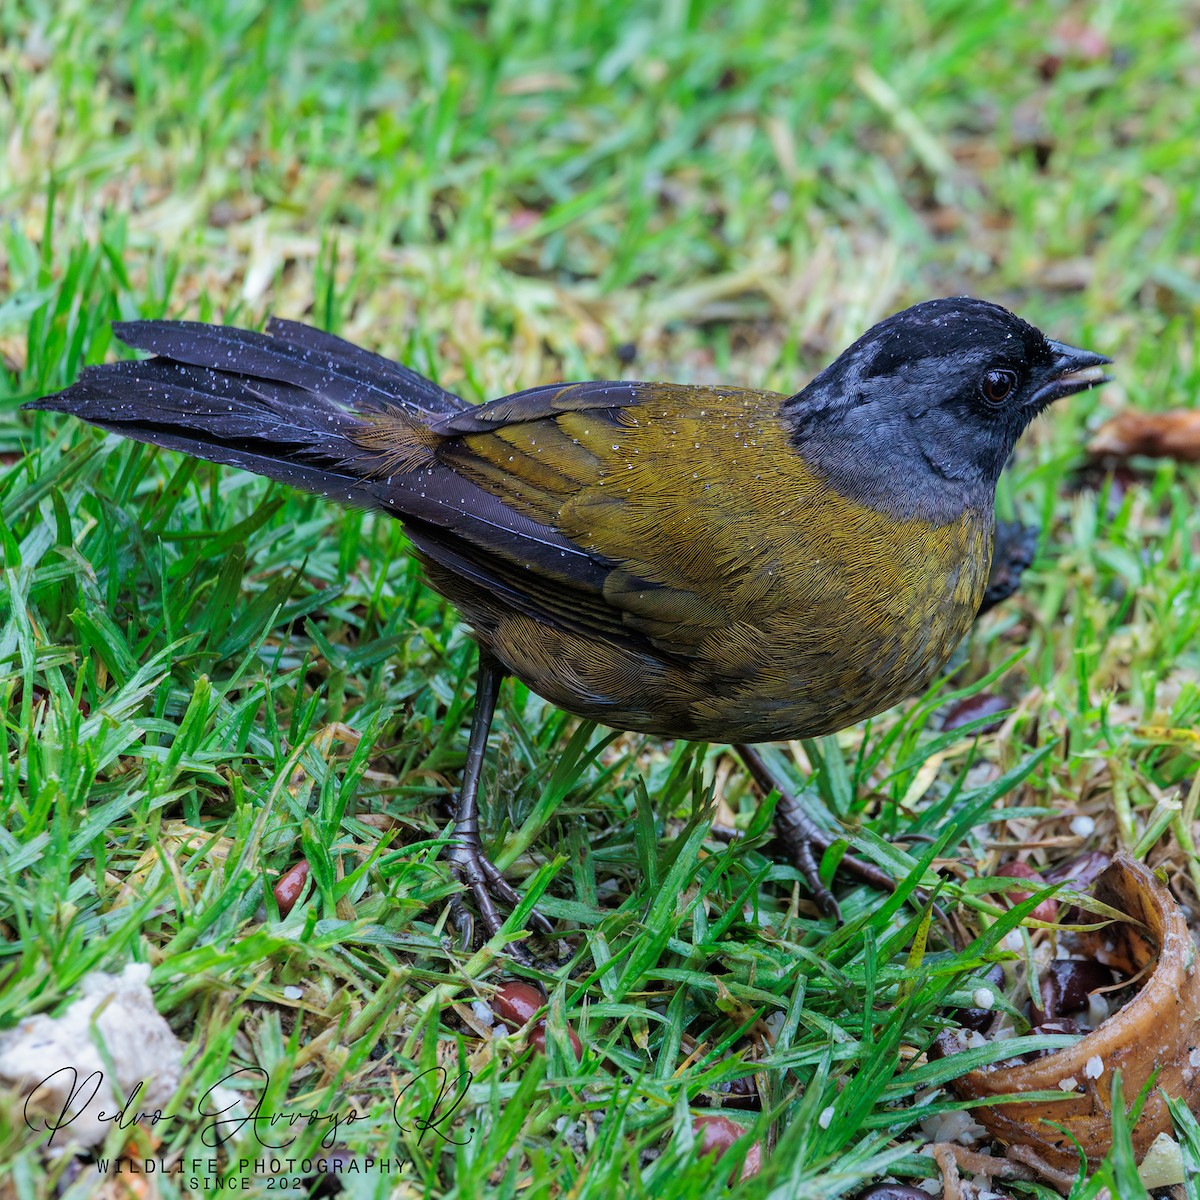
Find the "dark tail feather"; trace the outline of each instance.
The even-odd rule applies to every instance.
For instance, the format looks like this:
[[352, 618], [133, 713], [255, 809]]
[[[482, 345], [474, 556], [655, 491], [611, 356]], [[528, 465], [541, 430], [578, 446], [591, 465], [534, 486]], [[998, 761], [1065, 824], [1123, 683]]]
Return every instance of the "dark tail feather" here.
[[438, 427], [470, 406], [411, 371], [323, 333], [290, 322], [271, 322], [269, 335], [195, 323], [137, 322], [114, 327], [122, 341], [159, 357], [86, 368], [72, 387], [24, 406], [69, 414], [121, 435], [253, 472], [349, 505], [382, 510], [402, 520], [424, 558], [440, 566], [447, 594], [457, 594], [446, 580], [456, 575], [504, 595], [519, 609], [561, 623], [568, 620], [560, 601], [532, 595], [529, 580], [539, 573], [585, 593], [581, 603], [598, 604], [609, 568], [559, 531], [520, 512], [437, 458]]
[[138, 321], [114, 323], [114, 334], [127, 345], [182, 364], [213, 369], [275, 381], [291, 383], [341, 405], [361, 412], [406, 410], [416, 415], [448, 414], [468, 407], [465, 402], [408, 368], [331, 335], [296, 322], [271, 319], [266, 333], [194, 322]]
[[472, 407], [459, 397], [442, 389], [435, 383], [408, 367], [333, 335], [301, 323], [273, 317], [267, 321], [267, 332], [276, 340], [309, 357], [319, 356], [339, 361], [344, 368], [357, 368], [371, 376], [392, 381], [392, 395], [405, 397], [424, 414], [448, 414]]
[[116, 324], [113, 331], [129, 346], [158, 354], [156, 358], [86, 368], [74, 386], [24, 407], [67, 413], [127, 437], [188, 453], [214, 462], [236, 466], [352, 504], [374, 506], [380, 503], [378, 480], [369, 479], [378, 458], [356, 438], [382, 417], [422, 423], [468, 407], [463, 401], [407, 368], [323, 332], [293, 322], [271, 321], [269, 335], [201, 323], [148, 321]]

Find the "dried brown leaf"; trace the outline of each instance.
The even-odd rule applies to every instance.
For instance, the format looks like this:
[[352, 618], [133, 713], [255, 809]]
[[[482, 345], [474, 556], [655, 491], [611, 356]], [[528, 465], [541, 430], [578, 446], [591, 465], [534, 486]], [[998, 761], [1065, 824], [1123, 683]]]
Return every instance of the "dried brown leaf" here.
[[1126, 458], [1136, 455], [1151, 457], [1168, 457], [1187, 462], [1200, 461], [1200, 410], [1187, 409], [1162, 412], [1124, 411], [1102, 425], [1088, 446], [1089, 453], [1098, 457]]

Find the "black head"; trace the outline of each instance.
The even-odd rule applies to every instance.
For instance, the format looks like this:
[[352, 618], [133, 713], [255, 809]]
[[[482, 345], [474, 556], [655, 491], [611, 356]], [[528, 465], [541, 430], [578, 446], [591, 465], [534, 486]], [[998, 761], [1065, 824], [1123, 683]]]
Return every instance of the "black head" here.
[[964, 297], [926, 301], [896, 314], [874, 326], [784, 406], [798, 451], [842, 493], [885, 511], [937, 521], [956, 518], [966, 505], [989, 504], [1001, 471], [1022, 431], [1050, 402], [1106, 381], [1101, 368], [1109, 358], [1050, 340], [1036, 328], [996, 304]]

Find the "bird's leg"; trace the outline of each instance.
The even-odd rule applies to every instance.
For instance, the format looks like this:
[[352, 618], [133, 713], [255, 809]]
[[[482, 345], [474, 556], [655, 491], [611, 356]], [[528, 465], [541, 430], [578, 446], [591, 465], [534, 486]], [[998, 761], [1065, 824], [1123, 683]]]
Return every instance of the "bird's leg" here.
[[[504, 672], [497, 660], [481, 648], [475, 695], [475, 704], [462, 782], [454, 814], [454, 839], [447, 852], [454, 874], [473, 894], [482, 921], [490, 937], [499, 931], [503, 923], [495, 900], [514, 907], [521, 899], [483, 852], [479, 824], [478, 793], [488, 738]], [[465, 905], [457, 896], [451, 903], [452, 918], [467, 946], [472, 942], [473, 922]], [[535, 911], [531, 915], [531, 923], [541, 932], [552, 935], [553, 927], [543, 915]]]
[[1036, 550], [1039, 532], [1036, 526], [1024, 525], [1016, 521], [998, 521], [995, 528], [993, 556], [986, 590], [977, 617], [1009, 597], [1018, 590], [1023, 573], [1032, 563]]
[[[776, 789], [780, 797], [774, 813], [776, 831], [794, 863], [804, 876], [817, 904], [823, 913], [840, 921], [840, 910], [832, 893], [819, 878], [819, 862], [821, 855], [839, 838], [819, 827], [793, 792], [777, 778], [754, 746], [742, 744], [734, 747], [764, 794]], [[845, 869], [876, 888], [889, 892], [895, 890], [895, 881], [878, 867], [847, 854], [840, 860], [839, 869]]]

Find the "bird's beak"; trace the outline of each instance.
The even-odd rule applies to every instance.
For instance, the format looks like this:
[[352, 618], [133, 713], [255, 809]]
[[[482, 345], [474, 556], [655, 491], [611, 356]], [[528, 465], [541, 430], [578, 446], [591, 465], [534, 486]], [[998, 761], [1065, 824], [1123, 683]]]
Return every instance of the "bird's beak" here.
[[1051, 340], [1048, 344], [1054, 356], [1054, 360], [1047, 372], [1047, 380], [1034, 395], [1033, 404], [1040, 409], [1062, 398], [1103, 384], [1111, 378], [1103, 370], [1104, 365], [1111, 363], [1111, 359], [1103, 355]]

